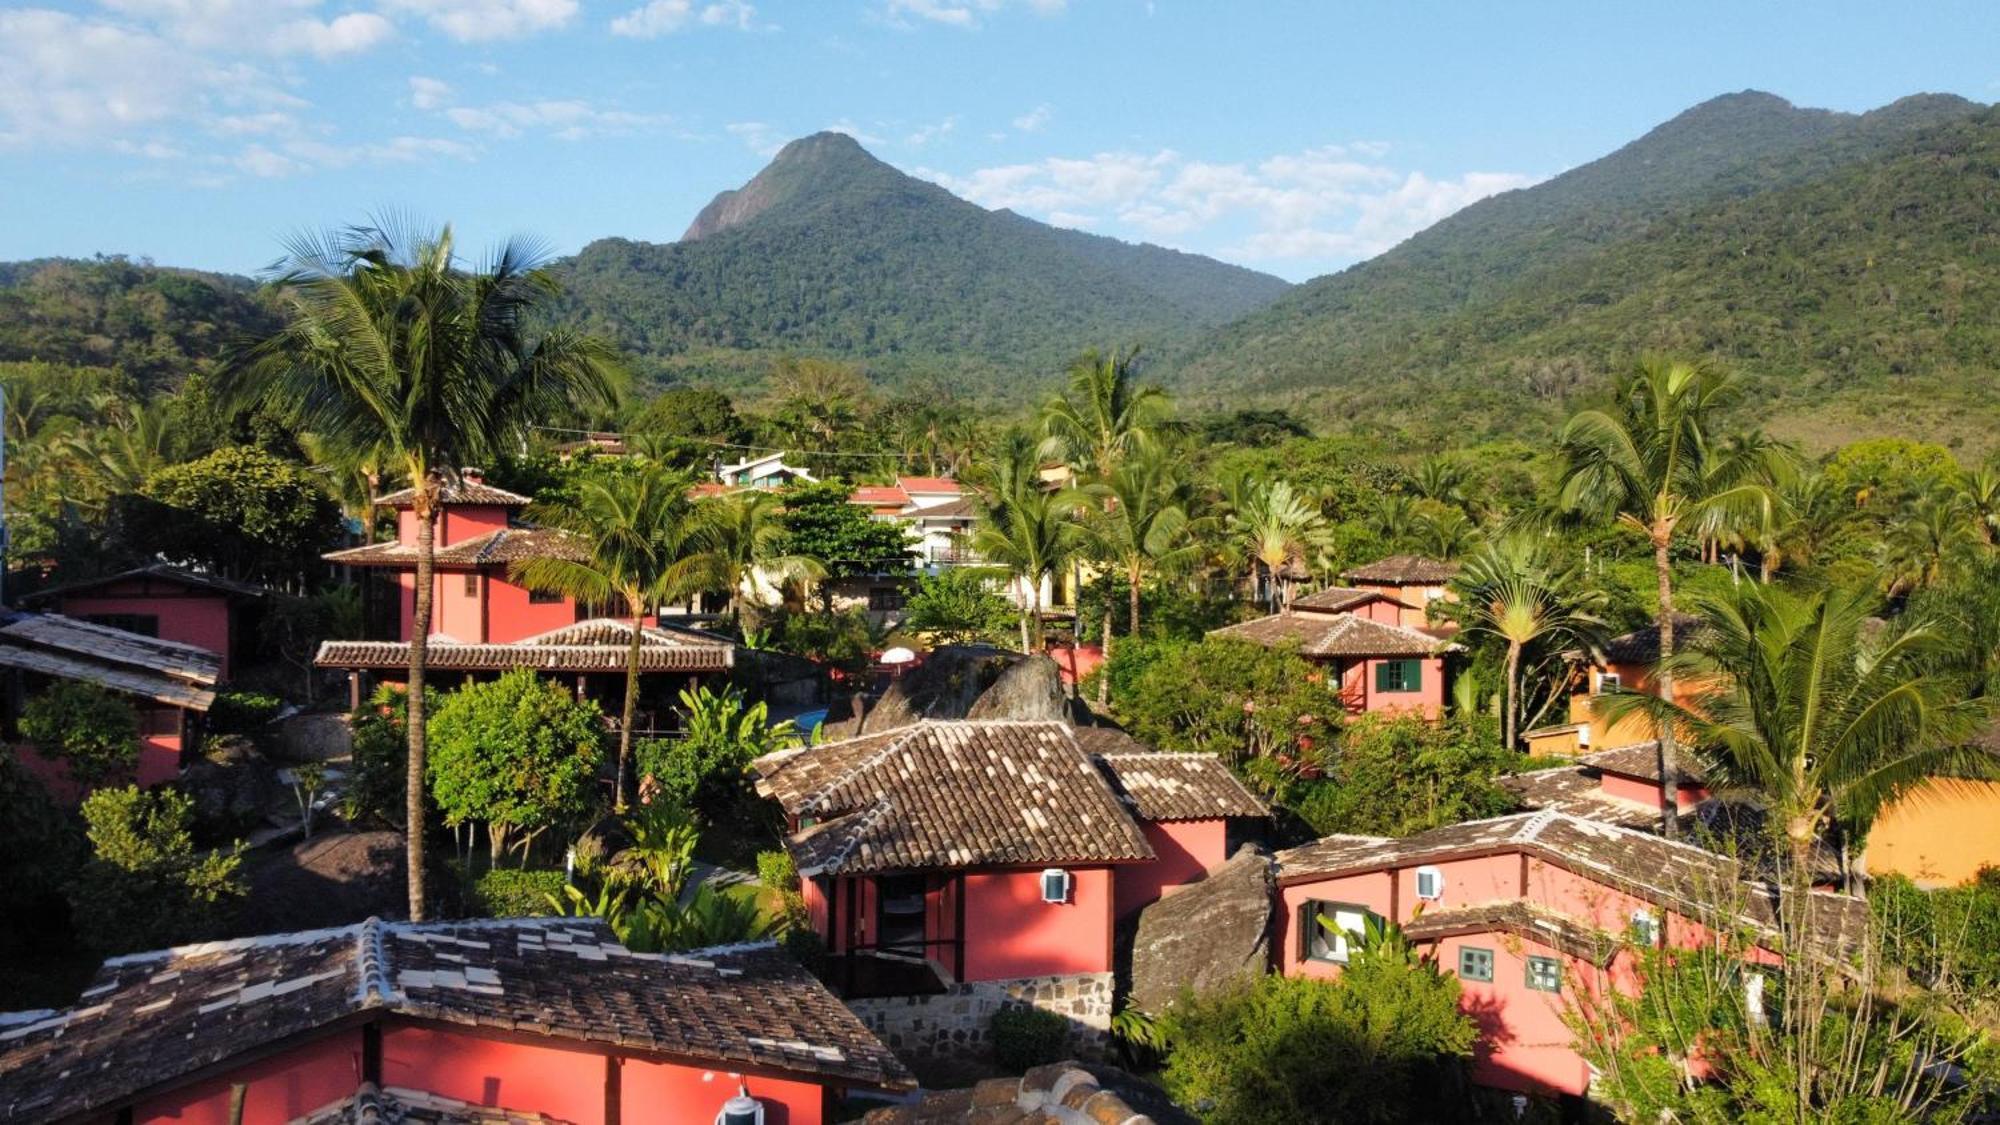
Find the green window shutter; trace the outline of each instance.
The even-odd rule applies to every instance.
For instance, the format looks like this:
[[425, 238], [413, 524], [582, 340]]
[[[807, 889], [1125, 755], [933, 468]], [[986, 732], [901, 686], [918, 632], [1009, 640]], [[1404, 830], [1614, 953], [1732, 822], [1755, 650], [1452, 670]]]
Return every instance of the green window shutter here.
[[1416, 692], [1422, 690], [1422, 660], [1409, 660], [1404, 662], [1405, 666], [1403, 681], [1406, 691]]
[[1392, 662], [1382, 661], [1375, 665], [1375, 691], [1380, 694], [1394, 691], [1392, 676]]

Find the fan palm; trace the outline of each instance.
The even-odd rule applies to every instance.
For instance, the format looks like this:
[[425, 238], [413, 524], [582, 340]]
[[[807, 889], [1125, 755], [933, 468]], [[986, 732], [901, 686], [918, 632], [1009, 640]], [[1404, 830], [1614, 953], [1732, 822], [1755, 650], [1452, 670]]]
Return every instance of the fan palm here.
[[1021, 589], [1021, 638], [1024, 651], [1039, 652], [1042, 643], [1041, 586], [1072, 558], [1080, 546], [1081, 529], [1074, 517], [1083, 500], [1074, 489], [1051, 491], [1041, 482], [1035, 448], [1026, 441], [1014, 441], [991, 463], [977, 467], [969, 476], [979, 517], [969, 539], [970, 549], [988, 562], [1007, 571]]
[[1503, 731], [1506, 746], [1513, 749], [1518, 743], [1521, 707], [1523, 655], [1531, 648], [1580, 642], [1592, 643], [1604, 624], [1597, 612], [1602, 596], [1586, 591], [1575, 569], [1559, 565], [1550, 558], [1539, 538], [1516, 534], [1486, 545], [1468, 560], [1453, 584], [1458, 596], [1456, 613], [1468, 631], [1489, 634], [1506, 644]]
[[1040, 456], [1067, 464], [1084, 477], [1103, 482], [1122, 460], [1157, 438], [1171, 416], [1171, 402], [1157, 386], [1137, 384], [1134, 365], [1138, 351], [1087, 352], [1071, 365], [1065, 392], [1047, 401], [1041, 413], [1042, 441]]
[[1683, 703], [1633, 694], [1606, 699], [1612, 717], [1635, 710], [1647, 712], [1665, 729], [1681, 730], [1703, 760], [1710, 785], [1761, 794], [1788, 848], [1795, 879], [1805, 876], [1811, 847], [1830, 823], [1847, 839], [1859, 838], [1881, 809], [1927, 779], [1944, 773], [1984, 771], [1993, 765], [1991, 753], [1972, 746], [1970, 737], [1987, 717], [1991, 700], [1965, 697], [1955, 628], [1947, 621], [1916, 612], [1887, 626], [1874, 616], [1880, 606], [1871, 595], [1837, 588], [1796, 595], [1776, 586], [1744, 584], [1702, 601], [1703, 628], [1685, 650], [1663, 660], [1661, 669], [1711, 685]]
[[1308, 558], [1327, 536], [1322, 513], [1285, 480], [1263, 482], [1253, 482], [1226, 517], [1226, 527], [1242, 556], [1261, 569], [1270, 583], [1270, 605], [1274, 611], [1290, 604], [1290, 579], [1284, 576], [1287, 564]]
[[616, 760], [614, 807], [622, 812], [626, 805], [631, 748], [640, 680], [639, 668], [647, 613], [662, 603], [692, 595], [701, 585], [704, 561], [697, 557], [695, 516], [688, 495], [689, 479], [647, 461], [635, 465], [588, 473], [564, 500], [530, 506], [526, 514], [531, 521], [563, 533], [579, 549], [570, 556], [546, 555], [513, 561], [509, 574], [528, 589], [559, 594], [587, 605], [622, 601], [632, 624]]
[[697, 503], [695, 543], [709, 588], [725, 592], [728, 614], [740, 621], [741, 596], [761, 581], [770, 581], [780, 585], [815, 580], [826, 575], [826, 567], [817, 560], [801, 555], [781, 553], [788, 534], [782, 519], [782, 500], [774, 493], [743, 489]]
[[[1559, 501], [1570, 510], [1609, 515], [1645, 534], [1653, 549], [1662, 654], [1671, 655], [1675, 643], [1671, 551], [1675, 535], [1686, 525], [1698, 526], [1713, 514], [1770, 510], [1773, 497], [1753, 458], [1735, 458], [1713, 438], [1716, 415], [1735, 395], [1735, 385], [1725, 374], [1704, 364], [1647, 357], [1616, 382], [1610, 405], [1577, 413], [1566, 424], [1558, 441], [1563, 464]], [[1671, 730], [1661, 735], [1658, 764], [1669, 794], [1677, 788]], [[1674, 689], [1670, 662], [1658, 681], [1659, 696], [1671, 701]], [[1670, 808], [1663, 807], [1663, 832], [1677, 836], [1678, 822]]]
[[620, 373], [608, 346], [567, 329], [534, 330], [533, 317], [559, 289], [533, 245], [510, 240], [474, 271], [460, 268], [449, 227], [429, 236], [364, 225], [291, 243], [271, 285], [286, 322], [275, 334], [236, 350], [221, 368], [217, 390], [222, 401], [261, 405], [299, 430], [314, 434], [345, 463], [371, 462], [406, 476], [413, 490], [418, 554], [409, 666], [407, 861], [411, 919], [424, 919], [425, 664], [432, 612], [435, 542], [441, 490], [455, 479], [455, 466], [477, 463], [537, 424], [616, 399]]

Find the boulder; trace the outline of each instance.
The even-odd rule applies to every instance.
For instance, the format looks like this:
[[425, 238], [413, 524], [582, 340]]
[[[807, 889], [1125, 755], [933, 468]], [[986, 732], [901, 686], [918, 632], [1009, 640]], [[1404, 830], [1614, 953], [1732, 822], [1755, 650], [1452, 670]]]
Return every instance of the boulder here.
[[891, 684], [880, 700], [867, 707], [859, 717], [827, 722], [826, 737], [833, 739], [893, 729], [928, 719], [994, 719], [1059, 720], [1069, 717], [1059, 672], [1054, 660], [984, 645], [947, 645], [934, 650], [922, 664]]
[[325, 761], [350, 756], [352, 748], [352, 732], [348, 715], [340, 713], [307, 712], [292, 715], [274, 722], [270, 729], [274, 755], [287, 762]]
[[249, 887], [241, 928], [250, 933], [283, 932], [341, 926], [374, 917], [393, 918], [405, 916], [407, 903], [406, 844], [399, 831], [335, 831], [318, 835], [282, 851], [258, 855], [246, 865]]
[[277, 769], [246, 736], [227, 736], [209, 740], [202, 756], [184, 769], [180, 786], [193, 802], [196, 819], [206, 834], [223, 836], [246, 833], [273, 817], [296, 812], [296, 799], [289, 786], [279, 779]]
[[1155, 1014], [1163, 1012], [1186, 986], [1203, 992], [1269, 969], [1275, 889], [1271, 859], [1255, 845], [1244, 845], [1234, 857], [1199, 882], [1186, 886], [1141, 910], [1130, 954], [1130, 1000], [1137, 1008]]

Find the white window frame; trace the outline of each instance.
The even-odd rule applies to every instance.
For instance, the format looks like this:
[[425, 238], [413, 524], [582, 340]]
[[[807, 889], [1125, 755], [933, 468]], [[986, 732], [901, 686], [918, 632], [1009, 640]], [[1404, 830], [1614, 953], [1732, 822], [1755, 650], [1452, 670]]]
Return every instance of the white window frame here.
[[1602, 671], [1597, 674], [1596, 693], [1600, 695], [1609, 694], [1622, 690], [1622, 675], [1616, 672]]
[[[1042, 870], [1040, 877], [1040, 889], [1043, 903], [1053, 905], [1063, 905], [1070, 902], [1074, 888], [1074, 880], [1072, 874], [1064, 869], [1051, 868]], [[1057, 890], [1052, 898], [1052, 879], [1056, 881], [1054, 885]]]
[[[1350, 959], [1354, 942], [1366, 934], [1367, 921], [1374, 913], [1364, 905], [1326, 900], [1308, 900], [1312, 908], [1305, 922], [1310, 927], [1304, 936], [1304, 960], [1327, 963], [1346, 964]], [[1317, 937], [1328, 941], [1328, 951], [1324, 955], [1313, 952]], [[1322, 925], [1321, 918], [1330, 913], [1335, 924], [1332, 928]]]
[[1633, 910], [1630, 920], [1630, 926], [1640, 945], [1657, 946], [1660, 942], [1662, 928], [1659, 916], [1653, 910], [1643, 908]]
[[[1530, 955], [1524, 958], [1524, 983], [1528, 990], [1558, 994], [1562, 992], [1563, 976], [1563, 964], [1560, 958]], [[1536, 984], [1536, 967], [1544, 964], [1553, 966], [1555, 987], [1546, 988]]]
[[[1414, 873], [1415, 895], [1420, 900], [1430, 902], [1442, 901], [1445, 893], [1445, 883], [1443, 871], [1436, 866], [1427, 865], [1416, 868]], [[1425, 885], [1427, 877], [1432, 882], [1431, 893], [1425, 893]]]

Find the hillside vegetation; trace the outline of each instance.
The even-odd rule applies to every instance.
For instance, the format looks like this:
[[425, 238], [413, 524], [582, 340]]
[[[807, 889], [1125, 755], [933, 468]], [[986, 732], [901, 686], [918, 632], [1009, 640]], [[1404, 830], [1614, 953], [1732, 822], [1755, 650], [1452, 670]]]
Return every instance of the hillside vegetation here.
[[1313, 282], [1217, 333], [1173, 377], [1206, 397], [1286, 402], [1356, 426], [1408, 426], [1425, 435], [1546, 432], [1574, 395], [1597, 386], [1602, 372], [1646, 348], [1706, 353], [1742, 369], [1757, 388], [1751, 403], [1782, 432], [1822, 446], [1864, 432], [1926, 433], [1943, 423], [1961, 440], [1980, 445], [2000, 406], [1991, 382], [2000, 292], [1984, 281], [1996, 264], [1995, 160], [2000, 153], [2000, 116], [1961, 99], [1920, 96], [1859, 117], [1796, 109], [1770, 95], [1742, 94], [1706, 102], [1604, 159], [1539, 186], [1476, 204], [1373, 261]]
[[1143, 343], [1155, 349], [1191, 342], [1195, 332], [1250, 311], [1289, 287], [1279, 279], [1193, 255], [1057, 229], [1008, 212], [990, 212], [879, 162], [844, 134], [823, 133], [791, 143], [750, 184], [722, 195], [699, 215], [683, 241], [666, 246], [613, 238], [593, 243], [562, 267], [568, 287], [564, 315], [619, 342], [650, 373], [743, 379], [785, 350], [860, 360], [883, 380], [917, 372], [948, 375], [974, 397], [1014, 397], [1029, 379], [1043, 386], [1083, 347]]
[[34, 361], [83, 367], [114, 368], [146, 391], [171, 386], [187, 373], [207, 367], [230, 337], [271, 331], [276, 322], [247, 279], [136, 263], [123, 258], [102, 257], [91, 260], [52, 259], [0, 264], [0, 362]]

